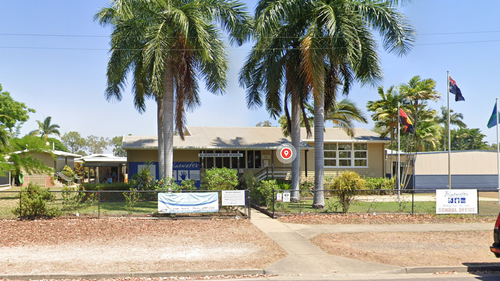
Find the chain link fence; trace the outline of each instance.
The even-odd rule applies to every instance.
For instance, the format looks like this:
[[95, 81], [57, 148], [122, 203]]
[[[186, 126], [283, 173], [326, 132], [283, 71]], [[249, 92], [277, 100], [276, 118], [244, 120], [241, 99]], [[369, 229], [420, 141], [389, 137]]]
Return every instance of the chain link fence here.
[[[279, 216], [288, 215], [310, 213], [342, 213], [397, 214], [436, 214], [436, 189], [424, 190], [420, 189], [416, 192], [412, 190], [357, 190], [349, 194], [343, 193], [339, 190], [332, 190], [314, 191], [316, 190], [299, 191], [299, 201], [293, 199], [291, 190], [273, 190], [272, 195], [272, 204], [269, 206], [259, 206], [266, 212], [274, 218]], [[477, 190], [477, 215], [492, 216], [497, 216], [500, 211], [500, 202], [498, 189], [490, 190]], [[316, 194], [320, 198], [323, 193], [324, 208], [314, 208], [314, 198]], [[460, 192], [460, 189], [450, 190]]]
[[[214, 217], [221, 218], [232, 218], [236, 217], [241, 218], [250, 218], [250, 194], [248, 190], [243, 191], [245, 199], [238, 201], [239, 205], [224, 206], [222, 200], [224, 191], [217, 190], [172, 191], [130, 190], [87, 190], [81, 191], [68, 190], [66, 191], [49, 191], [43, 203], [43, 208], [55, 210], [57, 216], [66, 217], [92, 218], [113, 217], [152, 217], [177, 219], [184, 218], [210, 218]], [[190, 209], [192, 204], [185, 208], [186, 212], [164, 213], [158, 213], [158, 195], [161, 193], [174, 194], [192, 194], [217, 193], [218, 202], [214, 204], [219, 207], [217, 212], [197, 212]], [[0, 191], [0, 219], [12, 219], [23, 218], [22, 214], [36, 212], [36, 210], [42, 208], [41, 203], [36, 200], [31, 198], [27, 191]], [[185, 204], [180, 201], [179, 204]]]

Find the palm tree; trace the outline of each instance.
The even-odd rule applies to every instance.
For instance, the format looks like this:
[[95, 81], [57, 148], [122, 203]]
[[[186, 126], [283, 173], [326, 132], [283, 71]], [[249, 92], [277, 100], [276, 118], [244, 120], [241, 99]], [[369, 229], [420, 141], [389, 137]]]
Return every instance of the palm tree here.
[[436, 121], [437, 115], [437, 110], [428, 109], [427, 105], [423, 105], [419, 111], [418, 117], [419, 121], [415, 126], [415, 145], [417, 151], [435, 151], [438, 146], [439, 142], [442, 132], [440, 126]]
[[39, 135], [44, 138], [44, 142], [46, 143], [49, 135], [55, 135], [60, 136], [60, 134], [59, 130], [60, 126], [56, 124], [51, 124], [51, 118], [49, 115], [48, 118], [47, 116], [43, 122], [39, 121], [41, 120], [35, 120], [38, 124], [39, 128], [30, 132], [29, 135]]
[[305, 74], [308, 87], [312, 89], [315, 101], [315, 196], [313, 206], [324, 207], [323, 188], [324, 159], [323, 150], [323, 116], [324, 108], [334, 104], [337, 94], [337, 85], [344, 84], [343, 94], [348, 94], [350, 85], [355, 79], [364, 83], [371, 83], [380, 80], [382, 76], [377, 53], [377, 45], [372, 34], [374, 29], [379, 31], [384, 41], [384, 49], [402, 55], [408, 52], [414, 37], [413, 29], [406, 22], [402, 14], [398, 13], [391, 3], [396, 1], [354, 1], [346, 0], [342, 1], [314, 0], [306, 8], [292, 16], [307, 16], [301, 48], [303, 56], [302, 70]]
[[346, 98], [335, 104], [335, 106], [331, 107], [325, 115], [325, 121], [331, 121], [335, 126], [344, 130], [349, 136], [354, 137], [354, 126], [353, 121], [366, 124], [369, 123], [363, 112], [356, 106], [354, 102]]
[[[309, 93], [313, 93], [315, 104], [315, 177], [316, 187], [315, 206], [324, 206], [324, 202], [317, 202], [322, 198], [323, 172], [323, 146], [324, 106], [328, 107], [334, 104], [338, 86], [343, 83], [343, 93], [347, 95], [352, 81], [357, 79], [363, 82], [370, 82], [382, 79], [377, 52], [377, 47], [370, 28], [373, 27], [379, 30], [384, 40], [384, 47], [390, 51], [396, 51], [402, 54], [407, 52], [413, 39], [413, 30], [406, 24], [402, 15], [396, 12], [391, 4], [398, 1], [359, 1], [345, 0], [341, 1], [321, 0], [305, 1], [301, 0], [273, 1], [260, 0], [256, 12], [256, 32], [258, 40], [256, 45], [260, 52], [268, 52], [264, 56], [278, 53], [275, 60], [270, 59], [267, 64], [258, 59], [255, 63], [247, 65], [246, 70], [250, 73], [245, 76], [247, 81], [254, 81], [253, 91], [249, 91], [249, 96], [256, 96], [259, 90], [273, 88], [280, 89], [282, 80], [274, 79], [271, 84], [266, 80], [252, 72], [250, 68], [269, 67], [275, 69], [286, 65], [282, 59], [284, 54], [294, 53], [293, 59], [298, 57], [299, 64], [295, 61], [286, 68], [290, 72], [289, 67], [298, 67], [300, 76], [294, 81], [302, 89], [300, 98], [292, 99], [292, 106], [297, 113], [301, 106], [295, 103], [306, 101]], [[292, 125], [292, 144], [300, 121], [296, 116]], [[268, 95], [273, 105], [281, 105], [280, 100], [271, 98], [277, 95]], [[292, 168], [292, 175], [299, 172]], [[296, 54], [296, 49], [300, 50], [300, 54]], [[274, 45], [268, 42], [279, 42]], [[294, 186], [292, 177], [292, 191]]]
[[[278, 1], [272, 3], [262, 0], [257, 6], [255, 16], [255, 32], [256, 42], [240, 73], [240, 84], [247, 88], [247, 104], [249, 108], [262, 106], [264, 103], [271, 117], [277, 119], [284, 110], [289, 135], [291, 135], [292, 143], [298, 153], [292, 164], [291, 195], [291, 201], [299, 201], [300, 146], [300, 133], [301, 111], [303, 119], [305, 116], [304, 105], [308, 97], [308, 90], [304, 86], [304, 80], [300, 72], [300, 41], [297, 35], [296, 22], [288, 22], [280, 21], [276, 26], [274, 22], [267, 20], [274, 15], [273, 9], [280, 9]], [[291, 118], [288, 108], [290, 102], [292, 109]], [[305, 127], [309, 130], [309, 125], [306, 121]]]
[[399, 121], [398, 108], [398, 103], [405, 112], [410, 112], [407, 101], [405, 96], [398, 93], [394, 86], [391, 86], [385, 93], [383, 87], [378, 87], [378, 93], [381, 99], [374, 101], [369, 101], [367, 104], [367, 110], [374, 113], [371, 116], [373, 121], [375, 121], [375, 130], [380, 133], [381, 139], [389, 135], [391, 141], [390, 148], [394, 149], [393, 143], [395, 138], [397, 127]]
[[94, 17], [100, 24], [112, 27], [111, 44], [111, 53], [107, 72], [108, 84], [105, 94], [107, 100], [115, 99], [121, 100], [128, 73], [133, 73], [134, 106], [142, 113], [145, 109], [145, 98], [155, 99], [157, 103], [158, 125], [158, 151], [160, 178], [172, 176], [174, 123], [176, 133], [184, 139], [185, 123], [185, 110], [194, 108], [200, 104], [198, 80], [198, 76], [203, 78], [208, 90], [213, 93], [224, 93], [227, 82], [227, 61], [220, 29], [214, 23], [219, 23], [229, 36], [230, 43], [241, 45], [250, 35], [250, 19], [243, 4], [238, 1], [210, 0], [189, 0], [181, 1], [159, 0], [154, 1], [122, 0], [113, 0], [111, 7], [101, 9]]
[[[436, 118], [436, 122], [443, 125], [443, 151], [446, 151], [447, 136], [448, 128], [448, 112], [447, 107], [443, 106], [441, 108], [441, 115], [437, 117]], [[463, 114], [461, 113], [454, 113], [452, 109], [450, 109], [450, 124], [455, 125], [456, 125], [460, 128], [465, 128], [467, 127], [465, 123], [463, 121]]]
[[441, 96], [441, 94], [435, 90], [436, 85], [436, 81], [432, 79], [421, 79], [419, 75], [412, 77], [408, 83], [399, 86], [399, 92], [403, 94], [409, 101], [413, 109], [414, 120], [415, 124], [418, 122], [418, 112], [426, 105], [429, 100], [438, 101]]

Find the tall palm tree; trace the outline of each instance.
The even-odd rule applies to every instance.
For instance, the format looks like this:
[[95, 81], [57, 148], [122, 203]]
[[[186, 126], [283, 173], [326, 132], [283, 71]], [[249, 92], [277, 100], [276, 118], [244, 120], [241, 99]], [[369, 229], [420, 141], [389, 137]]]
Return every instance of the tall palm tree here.
[[[261, 0], [256, 8], [255, 19], [255, 32], [256, 42], [240, 73], [240, 84], [247, 88], [247, 104], [249, 108], [262, 106], [265, 102], [266, 108], [272, 118], [277, 119], [284, 110], [289, 135], [291, 135], [292, 143], [298, 153], [292, 164], [292, 175], [291, 184], [292, 188], [291, 201], [299, 201], [300, 148], [300, 133], [301, 115], [305, 119], [304, 105], [308, 97], [308, 90], [304, 85], [304, 80], [300, 72], [300, 39], [297, 35], [297, 22], [285, 22], [278, 19], [278, 23], [267, 19], [275, 16], [275, 12], [282, 9], [279, 5], [288, 3], [277, 1], [273, 2]], [[288, 107], [291, 103], [292, 110], [291, 117]], [[305, 126], [309, 130], [309, 125], [306, 121]]]
[[[441, 115], [437, 117], [436, 116], [436, 121], [438, 124], [442, 124], [443, 128], [443, 151], [446, 151], [447, 145], [448, 119], [448, 111], [447, 107], [443, 106], [441, 108]], [[455, 113], [451, 108], [450, 110], [450, 124], [455, 125], [456, 125], [460, 128], [466, 128], [467, 126], [463, 121], [463, 114], [461, 113]]]
[[413, 108], [413, 113], [415, 124], [418, 122], [418, 112], [426, 105], [429, 100], [438, 101], [441, 96], [441, 94], [435, 90], [436, 85], [436, 81], [432, 79], [421, 79], [419, 75], [412, 77], [408, 83], [399, 86], [399, 92], [403, 94], [410, 102], [410, 103]]
[[[316, 193], [314, 205], [320, 207], [324, 206], [322, 190], [323, 182], [323, 138], [324, 108], [334, 104], [338, 86], [343, 83], [343, 93], [347, 95], [352, 81], [357, 79], [363, 82], [371, 82], [381, 79], [381, 71], [377, 54], [377, 46], [372, 34], [371, 27], [379, 30], [384, 40], [384, 47], [390, 51], [395, 51], [404, 54], [409, 50], [413, 37], [413, 30], [406, 24], [402, 15], [396, 12], [391, 4], [396, 1], [313, 0], [309, 1], [299, 0], [275, 1], [261, 0], [257, 6], [256, 17], [257, 48], [262, 52], [277, 52], [280, 58], [286, 53], [293, 53], [296, 49], [300, 50], [299, 61], [300, 77], [294, 82], [308, 92], [301, 91], [301, 99], [292, 99], [292, 107], [298, 102], [306, 101], [309, 93], [313, 94], [315, 102], [315, 170]], [[264, 79], [251, 73], [246, 76], [247, 80], [258, 82], [249, 95], [253, 95], [263, 88], [269, 88]], [[301, 120], [295, 119], [292, 128], [292, 144]], [[273, 67], [286, 65], [282, 60], [276, 59], [267, 65]], [[260, 44], [260, 42], [280, 41], [278, 45]], [[274, 80], [272, 86], [279, 89], [281, 80]], [[253, 63], [254, 68], [268, 66], [263, 63]], [[299, 172], [292, 168], [292, 175]], [[292, 176], [292, 190], [295, 190]], [[295, 61], [291, 66], [298, 66]]]
[[415, 144], [417, 151], [435, 151], [439, 144], [439, 141], [442, 134], [442, 131], [439, 124], [436, 121], [437, 115], [437, 111], [432, 109], [427, 108], [427, 105], [424, 105], [419, 111], [419, 117], [418, 115], [419, 122], [414, 126], [415, 130]]
[[227, 56], [221, 36], [221, 28], [216, 27], [216, 23], [220, 23], [222, 29], [228, 33], [230, 43], [240, 45], [249, 38], [251, 18], [247, 14], [245, 6], [239, 1], [209, 0], [158, 0], [154, 1], [142, 0], [113, 0], [110, 7], [101, 9], [94, 17], [100, 24], [112, 27], [111, 44], [111, 53], [107, 72], [108, 84], [105, 95], [108, 100], [114, 99], [121, 100], [128, 73], [132, 72], [133, 78], [134, 106], [142, 113], [145, 109], [145, 99], [150, 98], [157, 101], [160, 178], [172, 176], [174, 123], [176, 132], [183, 138], [185, 129], [185, 110], [194, 108], [200, 104], [198, 78], [202, 77], [208, 90], [213, 93], [224, 93], [227, 82]]
[[367, 104], [367, 110], [374, 113], [371, 116], [373, 121], [375, 121], [375, 128], [380, 134], [382, 138], [389, 136], [391, 140], [390, 148], [394, 149], [393, 143], [395, 138], [397, 127], [399, 121], [398, 104], [407, 112], [410, 112], [407, 101], [405, 96], [399, 93], [394, 86], [390, 86], [385, 93], [383, 87], [378, 87], [378, 92], [380, 99], [375, 101], [369, 101]]
[[383, 40], [384, 48], [388, 51], [404, 55], [410, 50], [414, 35], [414, 31], [407, 23], [402, 14], [398, 13], [393, 5], [393, 1], [359, 1], [345, 0], [341, 1], [325, 0], [314, 0], [304, 9], [293, 16], [307, 16], [307, 21], [301, 47], [303, 57], [302, 70], [305, 74], [308, 87], [312, 89], [315, 103], [315, 194], [313, 206], [324, 207], [323, 186], [324, 163], [323, 146], [323, 124], [322, 120], [324, 108], [334, 104], [337, 94], [337, 85], [344, 84], [343, 94], [348, 94], [350, 83], [356, 80], [366, 83], [375, 83], [382, 77], [377, 51], [377, 45], [373, 35], [373, 30], [378, 30]]
[[46, 143], [49, 135], [55, 135], [60, 136], [60, 134], [59, 130], [60, 126], [57, 124], [51, 124], [51, 117], [49, 116], [45, 118], [43, 122], [39, 121], [41, 120], [35, 120], [38, 124], [39, 128], [30, 132], [29, 135], [39, 135], [44, 138], [44, 142]]

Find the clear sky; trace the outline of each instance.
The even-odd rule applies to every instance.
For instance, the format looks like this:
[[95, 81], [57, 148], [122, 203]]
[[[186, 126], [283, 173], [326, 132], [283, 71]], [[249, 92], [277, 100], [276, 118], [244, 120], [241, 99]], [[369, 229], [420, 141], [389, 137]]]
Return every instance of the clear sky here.
[[[106, 70], [109, 54], [109, 30], [92, 21], [94, 15], [100, 8], [109, 4], [109, 0], [0, 0], [0, 9], [2, 16], [0, 23], [0, 84], [17, 100], [36, 110], [22, 128], [23, 135], [37, 128], [36, 120], [42, 120], [48, 116], [52, 116], [52, 123], [59, 124], [61, 133], [77, 130], [83, 136], [93, 135], [111, 138], [120, 135], [156, 135], [156, 103], [148, 101], [146, 113], [140, 114], [133, 108], [131, 91], [127, 89], [121, 102], [107, 102], [104, 97], [106, 82]], [[500, 94], [498, 73], [500, 58], [496, 54], [500, 47], [500, 18], [497, 12], [500, 8], [499, 0], [418, 0], [405, 6], [402, 10], [418, 32], [417, 40], [411, 53], [404, 58], [381, 51], [382, 66], [385, 78], [383, 84], [384, 88], [406, 82], [415, 75], [436, 80], [438, 90], [443, 96], [442, 100], [429, 106], [437, 110], [446, 105], [446, 71], [448, 70], [461, 89], [466, 102], [451, 102], [451, 108], [456, 112], [462, 113], [469, 128], [479, 128], [489, 143], [496, 141], [496, 129], [487, 129], [486, 124], [492, 112], [495, 100]], [[224, 96], [213, 95], [203, 89], [200, 94], [202, 105], [187, 115], [187, 126], [253, 126], [261, 121], [269, 120], [269, 116], [265, 109], [247, 110], [245, 99], [245, 90], [238, 86], [238, 73], [251, 46], [247, 44], [241, 47], [227, 47], [230, 63], [228, 90]], [[355, 86], [348, 97], [366, 111], [366, 102], [378, 99], [376, 88]], [[247, 0], [247, 4], [252, 15], [256, 0]], [[373, 122], [356, 126], [373, 129]]]

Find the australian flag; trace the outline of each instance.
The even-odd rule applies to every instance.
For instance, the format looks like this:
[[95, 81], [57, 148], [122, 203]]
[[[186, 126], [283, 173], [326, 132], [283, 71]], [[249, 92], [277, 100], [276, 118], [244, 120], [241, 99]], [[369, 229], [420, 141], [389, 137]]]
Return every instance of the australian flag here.
[[460, 89], [457, 85], [455, 81], [453, 80], [451, 76], [449, 78], [450, 88], [450, 92], [455, 95], [455, 101], [465, 101], [465, 99], [462, 94]]

